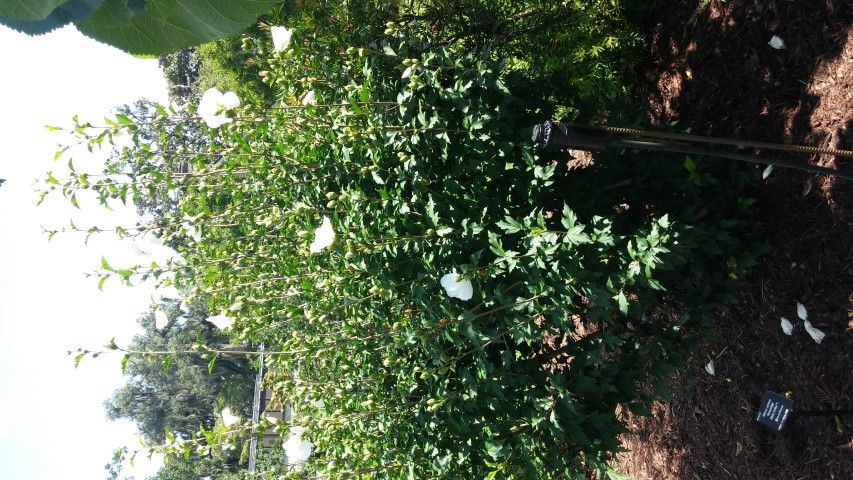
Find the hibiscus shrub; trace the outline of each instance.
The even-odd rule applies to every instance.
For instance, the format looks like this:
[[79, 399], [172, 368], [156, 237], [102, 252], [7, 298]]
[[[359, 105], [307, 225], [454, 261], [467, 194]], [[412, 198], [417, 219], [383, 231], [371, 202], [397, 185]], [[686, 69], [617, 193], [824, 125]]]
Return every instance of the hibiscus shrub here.
[[[278, 426], [284, 435], [297, 430], [303, 438], [287, 478], [365, 476], [373, 478], [579, 478], [594, 471], [603, 479], [624, 430], [619, 412], [644, 413], [653, 395], [665, 395], [664, 376], [682, 364], [709, 325], [710, 314], [721, 309], [757, 250], [747, 235], [755, 228], [742, 192], [756, 177], [736, 165], [695, 162], [686, 170], [681, 159], [625, 153], [599, 156], [590, 167], [568, 171], [560, 154], [538, 151], [529, 137], [543, 104], [521, 102], [515, 92], [528, 81], [508, 73], [491, 51], [431, 42], [429, 25], [391, 24], [378, 40], [343, 46], [341, 39], [311, 37], [298, 28], [290, 43], [274, 52], [271, 39], [258, 39], [260, 53], [270, 60], [264, 79], [278, 90], [280, 102], [273, 106], [236, 105], [229, 96], [212, 110], [199, 106], [205, 121], [222, 124], [209, 130], [210, 148], [203, 152], [181, 152], [139, 144], [124, 150], [125, 158], [165, 165], [191, 164], [189, 174], [164, 168], [132, 172], [127, 182], [115, 170], [96, 181], [75, 176], [64, 184], [50, 175], [50, 186], [70, 194], [80, 188], [94, 189], [104, 203], [167, 185], [181, 199], [174, 217], [120, 231], [128, 236], [151, 231], [164, 241], [181, 238], [182, 259], [172, 264], [113, 269], [105, 262], [104, 276], [152, 275], [209, 299], [211, 310], [233, 317], [234, 342], [264, 343], [272, 373], [265, 380], [280, 400], [294, 406], [293, 421]], [[90, 143], [100, 143], [121, 129], [136, 127], [119, 119], [100, 134], [83, 125], [76, 129]], [[182, 119], [163, 108], [151, 122], [169, 124]]]

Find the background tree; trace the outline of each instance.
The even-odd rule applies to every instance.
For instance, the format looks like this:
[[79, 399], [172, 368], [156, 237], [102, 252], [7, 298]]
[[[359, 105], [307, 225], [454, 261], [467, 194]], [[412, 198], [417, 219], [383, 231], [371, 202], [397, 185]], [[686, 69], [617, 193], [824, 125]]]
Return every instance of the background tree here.
[[[254, 371], [250, 359], [234, 357], [220, 357], [214, 362], [199, 355], [175, 355], [168, 365], [168, 374], [160, 359], [132, 356], [126, 361], [124, 373], [128, 383], [116, 390], [104, 405], [108, 418], [112, 420], [123, 418], [134, 421], [146, 442], [162, 443], [166, 440], [165, 431], [188, 438], [201, 427], [212, 428], [216, 422], [218, 409], [225, 405], [231, 406], [245, 414], [250, 411], [254, 378]], [[133, 350], [185, 350], [195, 344], [198, 337], [209, 346], [226, 344], [229, 338], [206, 320], [208, 313], [202, 305], [194, 303], [185, 314], [175, 302], [159, 305], [171, 320], [163, 330], [155, 327], [154, 311], [147, 311], [138, 321], [144, 332], [135, 336], [130, 346]]]
[[178, 104], [196, 103], [198, 99], [197, 83], [202, 60], [194, 47], [184, 49], [158, 57], [158, 64], [162, 70], [168, 86], [168, 92], [170, 100]]
[[106, 480], [135, 480], [134, 476], [122, 476], [121, 473], [123, 469], [123, 463], [128, 450], [125, 446], [114, 451], [111, 461], [104, 467], [107, 472]]
[[242, 480], [244, 477], [239, 473], [235, 467], [224, 463], [221, 459], [214, 457], [204, 457], [206, 458], [188, 460], [183, 458], [172, 458], [152, 477], [147, 480], [194, 480], [206, 477], [218, 480]]

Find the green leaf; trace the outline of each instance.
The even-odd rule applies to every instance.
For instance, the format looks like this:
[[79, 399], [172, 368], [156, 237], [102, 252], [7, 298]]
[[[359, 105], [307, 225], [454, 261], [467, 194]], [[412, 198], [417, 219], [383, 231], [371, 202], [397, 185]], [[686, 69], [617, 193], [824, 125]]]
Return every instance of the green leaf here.
[[564, 204], [564, 207], [561, 220], [562, 225], [568, 230], [573, 228], [577, 222], [577, 218], [575, 214], [569, 207], [567, 204]]
[[[44, 34], [73, 22], [83, 20], [89, 17], [100, 8], [104, 0], [36, 0], [32, 1], [26, 0], [6, 0], [0, 2], [0, 23], [18, 31], [31, 35], [39, 35]], [[19, 8], [22, 4], [24, 9]]]
[[515, 233], [521, 230], [524, 227], [521, 223], [509, 216], [505, 216], [505, 220], [497, 222], [497, 226], [503, 230], [507, 233]]
[[74, 363], [75, 368], [77, 368], [83, 359], [89, 352], [84, 350], [79, 353], [79, 354], [75, 356]]
[[383, 47], [383, 52], [387, 55], [396, 57], [397, 55], [395, 51], [390, 46], [386, 45], [384, 46]]
[[583, 233], [584, 227], [583, 225], [576, 225], [568, 230], [565, 235], [565, 241], [566, 241], [574, 245], [585, 243], [589, 243], [590, 239], [587, 234]]
[[126, 0], [106, 0], [101, 8], [87, 19], [75, 22], [79, 30], [86, 35], [132, 54], [163, 54], [204, 43], [238, 33], [255, 21], [258, 14], [281, 2], [270, 0], [243, 0], [239, 2], [228, 0], [149, 0], [143, 9], [128, 8]]
[[624, 293], [620, 291], [617, 296], [619, 306], [619, 310], [625, 315], [628, 313], [629, 305], [627, 298]]
[[130, 356], [131, 355], [127, 354], [123, 356], [121, 363], [121, 370], [122, 374], [125, 374], [129, 359], [130, 359]]
[[121, 124], [126, 125], [133, 125], [134, 123], [133, 121], [129, 119], [126, 115], [120, 113], [115, 115], [116, 118]]
[[210, 361], [208, 365], [208, 371], [209, 375], [212, 375], [212, 371], [214, 367], [215, 363], [216, 360], [218, 356], [214, 356]]
[[163, 358], [162, 363], [163, 370], [165, 374], [169, 374], [169, 368], [173, 357], [172, 355], [168, 355]]
[[502, 452], [503, 448], [503, 445], [500, 441], [492, 439], [485, 439], [486, 452], [492, 459], [497, 460], [501, 459], [503, 456]]
[[73, 4], [67, 0], [5, 0], [0, 3], [0, 15], [17, 20], [40, 20], [44, 19], [54, 10], [58, 7], [67, 2]]

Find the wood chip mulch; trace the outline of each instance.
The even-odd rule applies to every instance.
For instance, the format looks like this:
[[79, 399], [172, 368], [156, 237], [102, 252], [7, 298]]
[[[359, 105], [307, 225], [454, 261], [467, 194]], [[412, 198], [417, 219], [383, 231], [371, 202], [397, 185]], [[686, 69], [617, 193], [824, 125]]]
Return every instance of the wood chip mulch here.
[[[716, 330], [723, 339], [702, 345], [687, 368], [671, 377], [670, 384], [676, 390], [671, 403], [657, 402], [650, 417], [632, 417], [623, 443], [630, 451], [619, 455], [619, 468], [633, 480], [718, 479], [853, 480], [853, 416], [830, 416], [793, 419], [778, 434], [754, 421], [761, 396], [766, 389], [791, 396], [794, 411], [853, 409], [853, 182], [777, 167], [756, 194], [767, 243], [773, 248], [749, 274], [748, 287], [725, 315], [719, 316]], [[687, 0], [662, 7], [654, 30], [648, 61], [638, 69], [638, 93], [646, 104], [649, 121], [703, 135], [853, 150], [853, 0]], [[763, 155], [777, 155], [853, 173], [853, 158], [819, 155], [754, 152]], [[820, 345], [812, 340], [797, 317], [796, 302], [806, 305], [810, 321], [827, 335]], [[779, 324], [784, 315], [796, 325], [792, 336], [784, 335]], [[775, 34], [781, 38], [787, 48], [774, 50], [768, 43]], [[703, 368], [710, 358], [715, 360], [716, 374], [711, 377]]]

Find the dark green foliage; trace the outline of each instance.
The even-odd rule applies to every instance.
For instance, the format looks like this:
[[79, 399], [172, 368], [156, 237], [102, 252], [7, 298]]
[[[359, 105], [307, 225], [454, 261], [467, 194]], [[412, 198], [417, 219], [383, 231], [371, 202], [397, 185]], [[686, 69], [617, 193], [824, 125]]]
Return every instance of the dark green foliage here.
[[[538, 151], [529, 139], [532, 123], [550, 115], [590, 116], [609, 111], [628, 88], [623, 78], [640, 41], [620, 2], [456, 1], [417, 2], [308, 0], [280, 14], [295, 35], [287, 51], [272, 53], [268, 34], [260, 29], [248, 42], [277, 101], [238, 108], [231, 123], [205, 131], [211, 141], [201, 152], [163, 156], [165, 165], [188, 157], [195, 169], [192, 176], [180, 177], [181, 203], [177, 212], [152, 229], [165, 237], [181, 229], [174, 224], [184, 214], [203, 227], [201, 237], [182, 244], [186, 265], [174, 279], [179, 287], [207, 292], [208, 307], [235, 316], [234, 335], [242, 341], [265, 344], [272, 373], [268, 382], [298, 413], [280, 432], [302, 426], [316, 449], [300, 471], [287, 471], [285, 478], [320, 475], [383, 478], [607, 478], [624, 427], [617, 411], [646, 412], [650, 400], [667, 396], [665, 378], [690, 357], [698, 340], [712, 332], [711, 315], [724, 309], [744, 271], [761, 251], [747, 193], [757, 177], [739, 164], [626, 151], [599, 155], [586, 168], [567, 170], [565, 153]], [[175, 172], [138, 170], [123, 195], [149, 190], [165, 195], [178, 189]], [[447, 277], [471, 284], [471, 298], [451, 298], [441, 283]], [[335, 242], [317, 248], [318, 226], [331, 223]], [[105, 202], [123, 194], [95, 187]], [[553, 36], [554, 50], [535, 50]], [[149, 148], [140, 141], [130, 157]]]

